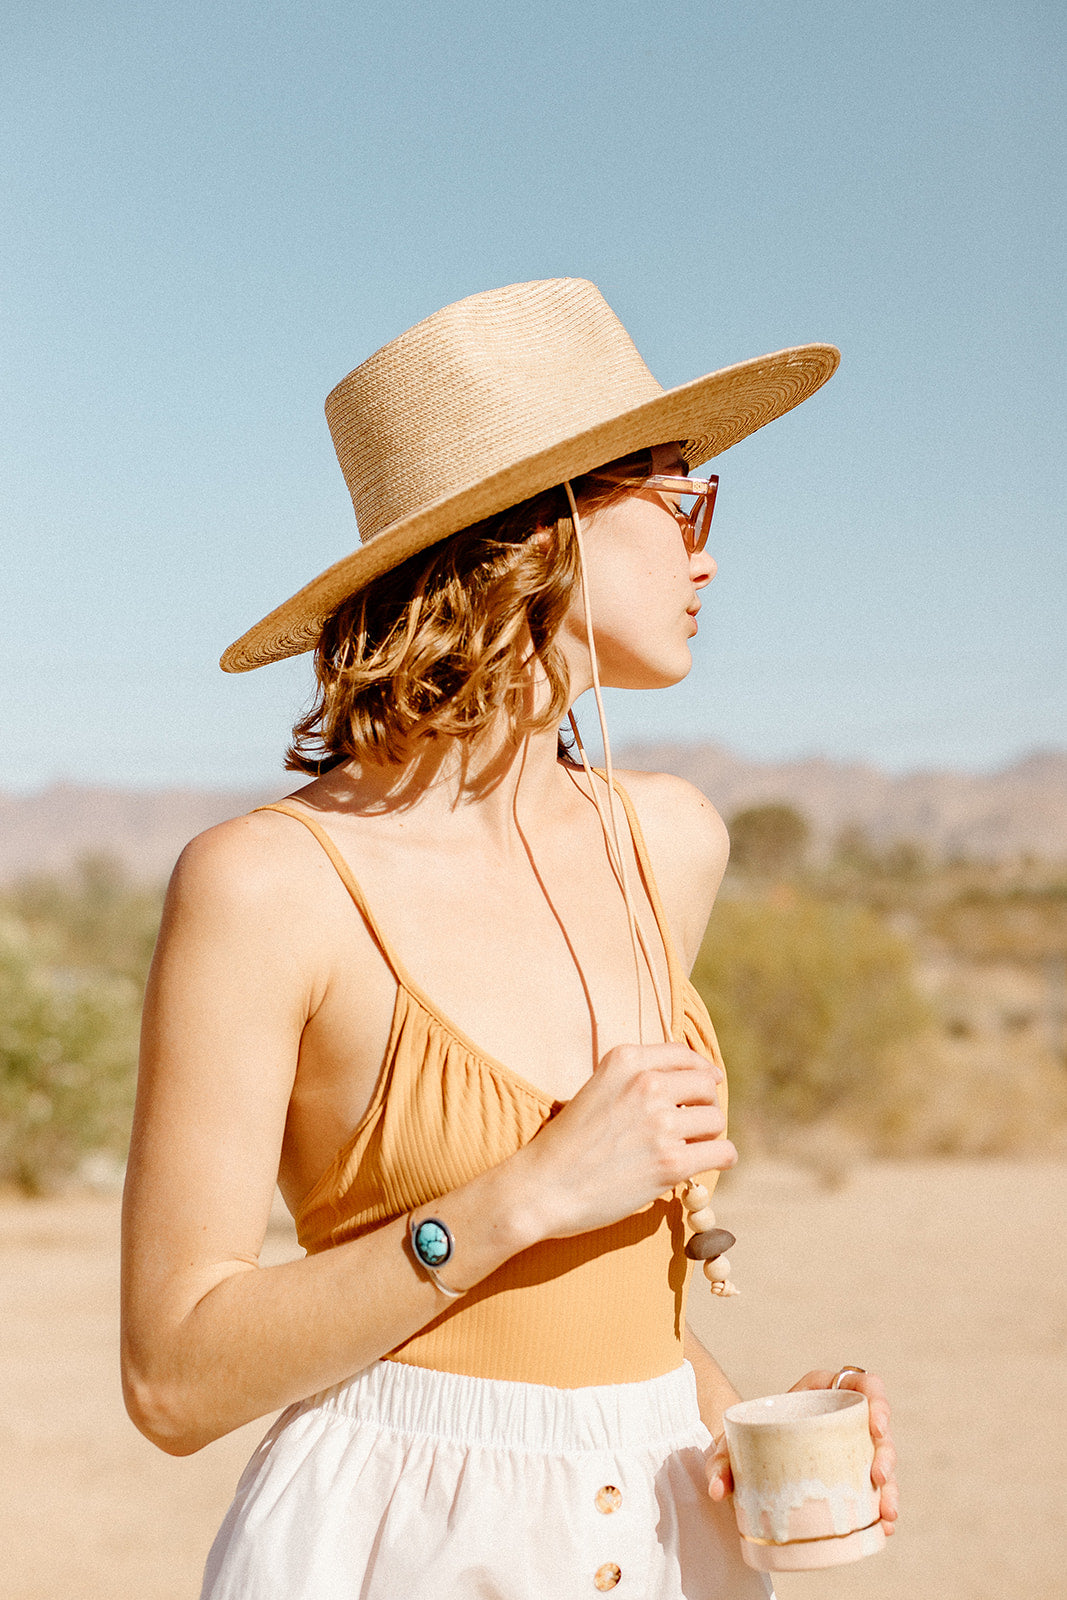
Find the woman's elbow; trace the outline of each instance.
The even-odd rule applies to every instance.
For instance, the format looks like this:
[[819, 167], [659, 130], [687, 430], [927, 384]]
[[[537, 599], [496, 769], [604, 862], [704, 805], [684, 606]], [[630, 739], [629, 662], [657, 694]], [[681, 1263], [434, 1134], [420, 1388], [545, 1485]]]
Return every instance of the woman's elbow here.
[[122, 1371], [122, 1390], [127, 1413], [136, 1427], [149, 1441], [167, 1454], [177, 1457], [189, 1456], [202, 1448], [215, 1437], [195, 1422], [186, 1392], [175, 1386], [149, 1378], [124, 1359]]

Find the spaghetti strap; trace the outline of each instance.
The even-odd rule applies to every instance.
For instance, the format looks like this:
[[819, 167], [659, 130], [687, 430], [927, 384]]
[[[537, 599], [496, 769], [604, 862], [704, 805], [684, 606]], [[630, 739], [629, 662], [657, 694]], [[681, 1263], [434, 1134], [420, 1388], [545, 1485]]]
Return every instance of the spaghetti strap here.
[[272, 811], [290, 817], [304, 825], [316, 840], [330, 861], [353, 901], [382, 956], [400, 986], [410, 990], [413, 986], [404, 966], [383, 933], [365, 896], [348, 863], [327, 831], [305, 809], [280, 801], [254, 808], [255, 812]]

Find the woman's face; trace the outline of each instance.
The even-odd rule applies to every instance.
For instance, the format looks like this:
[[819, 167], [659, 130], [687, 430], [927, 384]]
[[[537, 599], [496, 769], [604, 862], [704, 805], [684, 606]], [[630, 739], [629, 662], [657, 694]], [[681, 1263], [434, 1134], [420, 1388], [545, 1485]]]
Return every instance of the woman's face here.
[[[586, 563], [585, 576], [589, 591], [600, 679], [605, 686], [627, 688], [661, 688], [684, 679], [692, 664], [690, 642], [696, 633], [701, 591], [716, 573], [716, 563], [706, 550], [689, 555], [676, 514], [677, 496], [651, 491], [633, 491], [582, 518]], [[583, 692], [591, 682], [581, 590], [576, 590], [563, 630], [574, 695]], [[687, 475], [688, 467], [677, 444], [654, 447], [652, 473]]]

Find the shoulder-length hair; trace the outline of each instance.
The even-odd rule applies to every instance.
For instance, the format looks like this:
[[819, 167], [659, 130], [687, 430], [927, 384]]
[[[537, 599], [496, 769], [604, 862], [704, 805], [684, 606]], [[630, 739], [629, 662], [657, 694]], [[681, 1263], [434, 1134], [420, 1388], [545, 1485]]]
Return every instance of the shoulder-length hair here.
[[[568, 706], [569, 684], [566, 664], [557, 640], [580, 570], [577, 541], [565, 489], [559, 485], [460, 532], [405, 561], [344, 600], [327, 619], [314, 655], [317, 691], [309, 711], [297, 722], [286, 756], [286, 769], [317, 776], [348, 760], [396, 765], [409, 759], [416, 741], [426, 736], [470, 739], [502, 715], [515, 741], [559, 724]], [[571, 485], [582, 510], [592, 512], [621, 493], [618, 487], [592, 473]], [[527, 680], [532, 645], [550, 689], [531, 710]], [[612, 463], [604, 471], [642, 477], [652, 469], [649, 450]]]

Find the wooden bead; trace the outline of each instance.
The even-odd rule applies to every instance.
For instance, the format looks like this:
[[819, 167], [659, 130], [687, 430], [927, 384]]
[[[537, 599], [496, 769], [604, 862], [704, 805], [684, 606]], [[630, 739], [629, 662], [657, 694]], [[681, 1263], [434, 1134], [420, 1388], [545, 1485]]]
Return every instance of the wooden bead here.
[[693, 1234], [686, 1244], [686, 1255], [693, 1260], [710, 1261], [720, 1256], [737, 1242], [734, 1236], [726, 1229], [712, 1229], [707, 1231]]
[[706, 1187], [700, 1184], [692, 1183], [683, 1193], [683, 1203], [687, 1211], [693, 1212], [707, 1206], [710, 1199], [710, 1194]]
[[715, 1228], [715, 1213], [709, 1205], [689, 1213], [688, 1220], [690, 1227], [695, 1231], [700, 1232]]
[[710, 1283], [722, 1283], [728, 1281], [731, 1268], [728, 1258], [723, 1255], [714, 1260], [706, 1261], [704, 1265], [704, 1274]]

